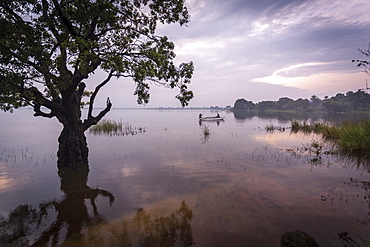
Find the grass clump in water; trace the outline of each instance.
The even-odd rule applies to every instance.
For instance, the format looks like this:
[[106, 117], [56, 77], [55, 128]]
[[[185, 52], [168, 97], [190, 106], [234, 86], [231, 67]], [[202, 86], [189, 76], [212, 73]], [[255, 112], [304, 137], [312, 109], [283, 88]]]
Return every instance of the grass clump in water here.
[[295, 120], [291, 120], [291, 127], [293, 132], [316, 133], [321, 134], [325, 139], [333, 141], [340, 151], [346, 154], [361, 154], [370, 157], [370, 121], [366, 121], [358, 123], [348, 122], [341, 125], [336, 126], [330, 125], [326, 123], [313, 123], [309, 124], [306, 122], [301, 123]]
[[332, 140], [337, 144], [341, 151], [348, 153], [352, 153], [363, 154], [370, 157], [370, 121], [365, 121], [358, 123], [351, 123], [353, 122], [346, 123], [340, 126], [328, 128], [327, 130], [322, 133], [325, 138]]
[[272, 124], [268, 125], [266, 125], [265, 129], [266, 131], [270, 131], [271, 132], [275, 130], [275, 126]]
[[202, 132], [204, 137], [208, 137], [210, 135], [210, 131], [208, 126], [203, 126], [202, 128]]
[[141, 127], [137, 128], [136, 127], [132, 127], [131, 124], [127, 123], [123, 126], [123, 124], [121, 120], [109, 120], [103, 119], [97, 124], [93, 126], [89, 129], [89, 132], [95, 134], [103, 134], [111, 136], [126, 136], [140, 134], [147, 132], [145, 127]]
[[122, 122], [120, 121], [103, 119], [97, 124], [93, 126], [89, 129], [89, 132], [95, 134], [110, 134], [117, 133], [122, 131]]
[[280, 126], [275, 126], [272, 124], [268, 124], [270, 125], [266, 125], [265, 130], [268, 132], [274, 132], [276, 129], [277, 131], [284, 132], [286, 129], [286, 127]]
[[298, 131], [305, 133], [317, 133], [321, 134], [322, 133], [330, 127], [330, 125], [326, 123], [318, 122], [313, 123], [309, 123], [305, 121], [302, 123], [298, 121], [294, 120], [291, 120], [291, 128], [292, 132], [300, 132]]

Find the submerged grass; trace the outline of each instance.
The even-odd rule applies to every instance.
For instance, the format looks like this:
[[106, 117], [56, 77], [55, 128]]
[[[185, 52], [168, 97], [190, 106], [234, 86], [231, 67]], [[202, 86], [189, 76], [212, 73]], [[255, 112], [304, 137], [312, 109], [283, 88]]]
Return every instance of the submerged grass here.
[[98, 134], [102, 133], [105, 134], [109, 134], [116, 133], [122, 131], [122, 122], [120, 121], [103, 119], [98, 123], [90, 128], [89, 130], [91, 133]]
[[202, 128], [202, 132], [204, 137], [208, 137], [210, 135], [210, 131], [208, 126], [203, 126]]
[[103, 119], [97, 124], [93, 126], [89, 129], [89, 132], [95, 134], [104, 134], [112, 136], [113, 136], [135, 135], [141, 133], [145, 133], [146, 129], [143, 127], [135, 128], [131, 126], [131, 125], [127, 123], [123, 126], [123, 124], [121, 120], [111, 120]]
[[316, 133], [321, 134], [324, 138], [328, 140], [333, 141], [340, 151], [346, 154], [353, 155], [364, 155], [370, 159], [370, 120], [365, 121], [358, 123], [349, 122], [336, 126], [325, 123], [318, 122], [318, 123], [310, 123], [305, 122], [301, 123], [295, 120], [291, 120], [291, 128], [293, 132]]
[[287, 128], [288, 127], [280, 126], [275, 126], [272, 124], [268, 124], [270, 125], [266, 125], [265, 130], [268, 132], [274, 132], [276, 130], [282, 132], [284, 132]]

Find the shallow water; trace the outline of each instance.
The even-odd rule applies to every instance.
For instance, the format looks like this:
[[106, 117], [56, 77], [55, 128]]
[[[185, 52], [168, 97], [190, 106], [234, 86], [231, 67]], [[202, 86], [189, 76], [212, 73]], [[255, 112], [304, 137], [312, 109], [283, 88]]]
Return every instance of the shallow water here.
[[[12, 114], [0, 113], [0, 216], [9, 223], [9, 213], [20, 205], [29, 205], [28, 209], [23, 208], [23, 225], [29, 226], [18, 240], [38, 246], [50, 245], [73, 246], [189, 246], [195, 244], [199, 246], [280, 246], [280, 236], [287, 232], [299, 229], [314, 237], [321, 246], [343, 246], [337, 233], [346, 232], [358, 243], [370, 242], [370, 216], [358, 224], [370, 212], [369, 171], [365, 168], [330, 155], [320, 154], [306, 148], [314, 141], [321, 142], [320, 137], [313, 135], [290, 134], [289, 130], [270, 132], [264, 131], [265, 125], [288, 126], [291, 116], [272, 116], [238, 115], [228, 112], [221, 112], [226, 121], [200, 123], [196, 120], [200, 110], [141, 110], [113, 109], [106, 118], [122, 121], [133, 128], [144, 128], [145, 132], [130, 135], [95, 135], [87, 132], [89, 151], [89, 170], [59, 174], [56, 165], [57, 138], [62, 128], [56, 120], [33, 118], [31, 110], [23, 109]], [[211, 135], [205, 136], [203, 132], [204, 125], [208, 127]], [[217, 113], [203, 110], [203, 115], [214, 115]], [[39, 224], [34, 223], [37, 217]]]

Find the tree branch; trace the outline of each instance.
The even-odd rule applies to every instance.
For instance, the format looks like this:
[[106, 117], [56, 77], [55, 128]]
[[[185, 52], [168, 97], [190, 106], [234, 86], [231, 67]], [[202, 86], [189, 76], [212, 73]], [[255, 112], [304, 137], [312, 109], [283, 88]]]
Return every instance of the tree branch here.
[[70, 33], [74, 36], [78, 36], [78, 35], [75, 29], [70, 21], [66, 16], [57, 0], [52, 0], [56, 9], [57, 12], [62, 21]]
[[[59, 45], [59, 43], [61, 43], [60, 35], [59, 34], [55, 28], [55, 26], [52, 22], [50, 17], [49, 16], [47, 12], [49, 6], [47, 1], [46, 0], [42, 0], [43, 14], [43, 18], [44, 16], [45, 20], [54, 36], [57, 40]], [[53, 47], [52, 52], [54, 49]]]
[[50, 113], [54, 115], [52, 116], [50, 114], [46, 114], [42, 112], [41, 113], [40, 107], [43, 106], [47, 107], [49, 109], [53, 112], [56, 111], [60, 111], [61, 109], [60, 105], [57, 104], [45, 98], [39, 90], [35, 87], [28, 88], [26, 89], [18, 86], [18, 90], [21, 95], [21, 97], [30, 102], [34, 103], [33, 107], [35, 111], [35, 116], [39, 116], [50, 117], [56, 116], [52, 113]]
[[108, 96], [107, 100], [106, 104], [107, 104], [105, 109], [101, 111], [98, 115], [99, 116], [93, 117], [91, 116], [83, 122], [82, 127], [82, 128], [85, 132], [90, 126], [94, 125], [100, 121], [110, 110], [112, 105]]
[[22, 18], [17, 14], [7, 5], [1, 2], [0, 5], [0, 7], [3, 7], [9, 14], [15, 18], [15, 21], [19, 21], [23, 23], [21, 24], [24, 24], [24, 22]]
[[45, 113], [41, 111], [41, 104], [37, 103], [38, 104], [35, 104], [33, 108], [35, 113], [34, 112], [34, 116], [40, 116], [44, 117], [51, 118], [55, 116], [56, 116], [53, 112], [52, 110], [50, 113]]
[[96, 87], [93, 93], [90, 98], [90, 103], [89, 105], [88, 118], [94, 117], [92, 115], [92, 113], [94, 105], [94, 103], [96, 96], [101, 88], [107, 84], [110, 80], [112, 77], [114, 72], [112, 69], [109, 74], [107, 78], [101, 83]]

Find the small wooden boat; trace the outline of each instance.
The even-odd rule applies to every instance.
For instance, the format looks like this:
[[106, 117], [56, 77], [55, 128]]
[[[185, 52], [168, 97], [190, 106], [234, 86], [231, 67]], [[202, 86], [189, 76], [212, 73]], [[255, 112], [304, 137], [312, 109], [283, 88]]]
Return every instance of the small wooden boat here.
[[225, 117], [203, 117], [198, 119], [200, 120], [198, 121], [220, 121], [224, 120]]

